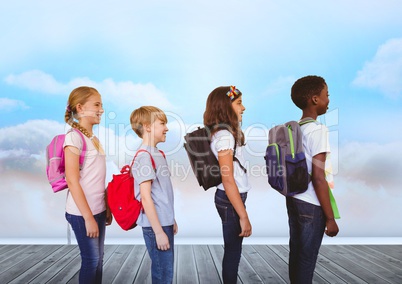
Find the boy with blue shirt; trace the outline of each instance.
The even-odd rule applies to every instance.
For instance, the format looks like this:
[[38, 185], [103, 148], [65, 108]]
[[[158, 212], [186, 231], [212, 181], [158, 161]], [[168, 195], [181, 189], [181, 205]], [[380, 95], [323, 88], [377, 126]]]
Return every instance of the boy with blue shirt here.
[[[329, 159], [330, 150], [328, 137], [329, 135], [327, 127], [317, 122], [302, 125], [301, 129], [303, 136], [303, 145], [306, 156], [308, 169], [311, 174], [311, 180], [307, 190], [303, 193], [287, 198], [286, 202], [289, 220], [290, 236], [289, 245], [290, 249], [289, 258], [289, 277], [292, 284], [297, 283], [312, 283], [316, 262], [324, 233], [331, 237], [336, 236], [339, 231], [330, 202], [328, 181], [326, 177], [326, 169], [330, 168], [330, 163]], [[323, 78], [318, 76], [307, 76], [297, 80], [292, 87], [291, 92], [291, 97], [296, 106], [302, 110], [302, 115], [301, 119], [310, 118], [316, 120], [318, 116], [326, 113], [329, 103], [329, 97], [327, 84]]]
[[151, 267], [152, 283], [172, 283], [173, 279], [174, 251], [174, 235], [177, 233], [178, 229], [174, 216], [174, 204], [173, 189], [170, 177], [170, 172], [164, 154], [155, 146], [161, 142], [165, 142], [168, 129], [166, 125], [167, 121], [165, 113], [161, 110], [152, 106], [143, 106], [133, 111], [130, 117], [130, 121], [132, 128], [139, 137], [143, 140], [139, 150], [145, 150], [138, 153], [132, 168], [132, 172], [135, 182], [134, 186], [136, 198], [142, 202], [143, 209], [136, 223], [142, 227], [146, 247], [152, 262]]

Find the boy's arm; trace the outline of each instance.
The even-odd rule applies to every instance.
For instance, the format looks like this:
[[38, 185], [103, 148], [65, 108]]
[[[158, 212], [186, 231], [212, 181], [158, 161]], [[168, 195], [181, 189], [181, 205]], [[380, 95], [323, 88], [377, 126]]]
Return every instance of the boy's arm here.
[[324, 152], [318, 154], [313, 157], [312, 168], [312, 183], [318, 199], [321, 205], [323, 211], [326, 218], [326, 228], [325, 232], [328, 236], [332, 237], [338, 235], [339, 229], [335, 220], [329, 197], [329, 191], [328, 184], [325, 178], [325, 167], [326, 153]]
[[141, 182], [140, 187], [141, 201], [146, 215], [148, 219], [155, 234], [158, 249], [163, 250], [167, 250], [170, 248], [169, 241], [167, 236], [163, 230], [158, 218], [156, 210], [151, 194], [151, 190], [152, 180]]

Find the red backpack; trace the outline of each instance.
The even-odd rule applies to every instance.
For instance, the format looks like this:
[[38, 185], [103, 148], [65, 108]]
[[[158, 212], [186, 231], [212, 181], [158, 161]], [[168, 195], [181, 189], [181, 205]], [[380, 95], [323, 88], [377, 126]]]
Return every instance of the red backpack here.
[[[66, 134], [61, 134], [55, 136], [50, 143], [46, 148], [46, 157], [47, 163], [46, 172], [48, 180], [52, 188], [54, 193], [65, 189], [68, 187], [65, 178], [65, 169], [64, 150], [63, 146], [65, 139]], [[85, 139], [82, 133], [78, 130], [74, 128], [70, 131], [75, 131], [80, 134], [83, 142], [83, 147], [79, 159], [80, 171], [84, 163], [86, 148], [86, 144]]]
[[[109, 182], [107, 190], [107, 200], [110, 210], [119, 226], [126, 231], [134, 228], [138, 225], [136, 223], [142, 208], [142, 203], [135, 198], [134, 189], [134, 179], [132, 175], [131, 169], [137, 156], [141, 152], [147, 152], [150, 156], [153, 169], [156, 171], [156, 166], [151, 154], [147, 151], [143, 149], [139, 149], [135, 155], [130, 165], [126, 165], [121, 169], [121, 173], [113, 176], [112, 181]], [[160, 151], [164, 157], [165, 157], [164, 153]]]

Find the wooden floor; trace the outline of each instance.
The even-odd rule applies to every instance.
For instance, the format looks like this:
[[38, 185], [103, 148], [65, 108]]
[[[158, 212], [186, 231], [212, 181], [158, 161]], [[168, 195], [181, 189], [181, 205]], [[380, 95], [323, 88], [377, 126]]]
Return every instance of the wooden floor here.
[[[314, 277], [314, 283], [402, 283], [402, 246], [398, 245], [322, 245]], [[77, 283], [80, 260], [79, 252], [77, 246], [73, 245], [0, 245], [0, 283]], [[288, 246], [278, 245], [244, 245], [238, 276], [239, 283], [288, 283], [287, 270]], [[175, 250], [175, 274], [174, 283], [204, 283], [208, 284], [221, 283], [220, 267], [223, 250], [222, 245], [176, 245]], [[150, 261], [144, 245], [106, 245], [105, 249], [103, 283], [151, 283], [150, 274]]]

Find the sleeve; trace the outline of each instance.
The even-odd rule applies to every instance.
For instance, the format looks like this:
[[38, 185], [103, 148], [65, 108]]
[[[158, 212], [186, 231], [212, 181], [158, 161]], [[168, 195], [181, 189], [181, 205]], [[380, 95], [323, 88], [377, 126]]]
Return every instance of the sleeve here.
[[215, 149], [217, 152], [225, 150], [234, 150], [235, 141], [233, 136], [229, 131], [225, 130], [220, 130], [222, 131], [218, 131], [214, 136], [215, 144], [214, 142], [215, 148]]
[[83, 147], [83, 142], [82, 138], [79, 133], [78, 133], [75, 131], [71, 131], [66, 134], [64, 143], [63, 148], [67, 146], [72, 146], [76, 148], [81, 152]]
[[149, 154], [145, 152], [140, 152], [135, 159], [132, 169], [132, 173], [134, 178], [138, 184], [140, 184], [144, 182], [149, 180], [153, 181], [156, 177], [155, 169], [153, 168], [150, 155]]
[[329, 135], [328, 128], [324, 125], [320, 125], [311, 133], [310, 146], [311, 152], [311, 156], [313, 157], [318, 154], [322, 153], [326, 153], [329, 154], [330, 152], [329, 139]]

